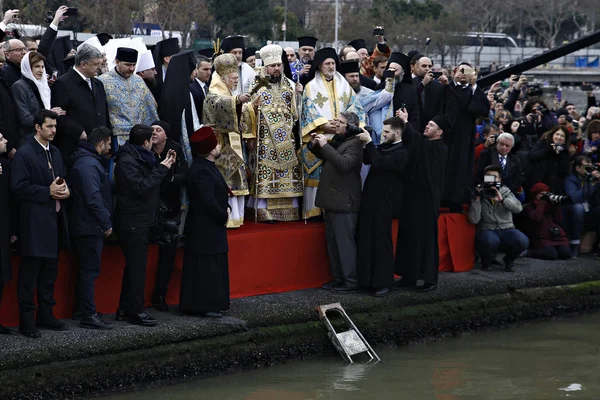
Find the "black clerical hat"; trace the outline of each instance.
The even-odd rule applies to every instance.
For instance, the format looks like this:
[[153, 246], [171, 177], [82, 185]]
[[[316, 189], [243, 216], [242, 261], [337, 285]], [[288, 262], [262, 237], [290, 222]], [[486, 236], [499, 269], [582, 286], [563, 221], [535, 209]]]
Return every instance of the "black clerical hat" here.
[[318, 70], [320, 66], [326, 59], [331, 58], [335, 60], [336, 66], [336, 71], [339, 71], [340, 65], [337, 53], [334, 48], [328, 47], [317, 50], [314, 55], [314, 59], [309, 72], [308, 77], [308, 81], [312, 80], [315, 76], [316, 71]]
[[255, 56], [257, 49], [256, 47], [249, 47], [244, 50], [243, 59], [243, 61], [245, 61], [250, 57]]
[[202, 55], [209, 58], [212, 58], [214, 54], [214, 48], [210, 47], [212, 48], [209, 48], [201, 49], [197, 51], [199, 55]]
[[138, 54], [137, 50], [129, 48], [122, 47], [118, 47], [120, 48], [117, 48], [116, 60], [123, 62], [133, 63], [137, 63], [137, 58]]
[[404, 74], [402, 82], [412, 83], [412, 78], [410, 66], [410, 60], [409, 56], [403, 53], [397, 52], [393, 52], [390, 56], [388, 60], [387, 67], [385, 67], [389, 69], [391, 63], [393, 62], [401, 65], [404, 71]]
[[412, 50], [408, 52], [407, 55], [408, 56], [411, 61], [412, 59], [415, 55], [419, 54], [419, 51], [415, 50]]
[[179, 38], [170, 38], [159, 42], [157, 44], [160, 49], [160, 57], [162, 58], [175, 55], [180, 52]]
[[75, 56], [68, 56], [62, 60], [62, 64], [64, 65], [65, 69], [65, 70], [69, 70], [70, 68], [74, 66], [75, 62]]
[[223, 52], [228, 53], [232, 50], [235, 49], [239, 48], [243, 49], [245, 48], [244, 37], [242, 36], [229, 36], [224, 39], [221, 45]]
[[351, 60], [349, 61], [345, 61], [341, 63], [340, 64], [339, 72], [342, 74], [353, 73], [359, 73], [360, 69], [359, 62], [356, 60]]
[[451, 129], [452, 129], [452, 125], [448, 118], [444, 115], [443, 114], [439, 114], [435, 116], [430, 120], [437, 124], [439, 128], [443, 131], [444, 134], [448, 134]]
[[356, 39], [348, 43], [348, 45], [353, 47], [357, 50], [363, 48], [367, 49], [367, 45], [365, 40], [363, 39]]
[[299, 47], [304, 47], [306, 46], [315, 48], [316, 46], [316, 42], [319, 40], [315, 37], [309, 36], [301, 36], [303, 37], [298, 37], [297, 39], [299, 43]]
[[109, 40], [113, 39], [113, 37], [107, 33], [100, 33], [96, 35], [96, 36], [102, 46], [106, 45], [109, 41]]

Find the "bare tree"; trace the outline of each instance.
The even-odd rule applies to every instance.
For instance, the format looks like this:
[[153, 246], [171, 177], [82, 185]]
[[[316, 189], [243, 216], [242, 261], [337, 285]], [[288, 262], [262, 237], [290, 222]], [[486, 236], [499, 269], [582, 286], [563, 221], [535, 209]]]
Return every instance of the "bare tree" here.
[[137, 15], [143, 14], [144, 6], [145, 2], [138, 0], [98, 0], [94, 1], [80, 0], [72, 0], [72, 6], [79, 8], [79, 15], [78, 17], [83, 25], [97, 32], [106, 32], [116, 37], [124, 37], [132, 34], [132, 25]]
[[527, 26], [538, 35], [543, 42], [544, 47], [551, 48], [555, 47], [557, 38], [564, 24], [572, 19], [572, 15], [579, 0], [530, 0], [521, 4], [521, 9], [516, 11], [521, 11], [524, 15]]

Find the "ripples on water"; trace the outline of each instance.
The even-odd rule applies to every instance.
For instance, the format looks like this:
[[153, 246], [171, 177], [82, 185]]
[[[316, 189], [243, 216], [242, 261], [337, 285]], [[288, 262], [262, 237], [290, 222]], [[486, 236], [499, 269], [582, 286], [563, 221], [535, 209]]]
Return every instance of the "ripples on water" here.
[[276, 400], [314, 400], [318, 399], [349, 400], [367, 399], [448, 400], [499, 400], [600, 399], [600, 341], [598, 337], [599, 313], [526, 324], [497, 331], [485, 332], [391, 349], [376, 349], [384, 362], [376, 365], [346, 365], [339, 356], [293, 362], [255, 371], [244, 372], [190, 382], [174, 386], [111, 397], [111, 399], [156, 399], [179, 400], [187, 399]]

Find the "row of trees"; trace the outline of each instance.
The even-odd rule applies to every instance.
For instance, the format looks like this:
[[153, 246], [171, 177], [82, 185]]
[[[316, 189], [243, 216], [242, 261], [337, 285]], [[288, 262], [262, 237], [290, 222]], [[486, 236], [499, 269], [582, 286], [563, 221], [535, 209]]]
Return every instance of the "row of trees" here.
[[[461, 46], [457, 35], [467, 31], [490, 32], [504, 32], [529, 44], [549, 48], [594, 30], [600, 18], [596, 0], [470, 0], [369, 0], [339, 0], [341, 5], [339, 16], [339, 36], [342, 41], [360, 37], [370, 40], [373, 46], [372, 29], [374, 25], [385, 25], [387, 39], [399, 50], [415, 49], [424, 50], [425, 38], [431, 38], [430, 50], [442, 57], [452, 56]], [[286, 35], [289, 41], [302, 34], [311, 34], [320, 38], [321, 42], [332, 43], [334, 39], [335, 6], [333, 0], [309, 0], [303, 1], [265, 0], [70, 0], [67, 5], [79, 8], [79, 17], [65, 22], [65, 28], [81, 31], [108, 32], [117, 36], [131, 33], [133, 21], [158, 24], [163, 31], [181, 31], [184, 37], [199, 38], [223, 37], [234, 33], [248, 35], [257, 43], [263, 43], [267, 40], [283, 40], [282, 24], [286, 20]], [[4, 8], [21, 8], [23, 22], [42, 25], [48, 11], [57, 9], [66, 0], [0, 0]], [[287, 16], [284, 6], [287, 2]]]

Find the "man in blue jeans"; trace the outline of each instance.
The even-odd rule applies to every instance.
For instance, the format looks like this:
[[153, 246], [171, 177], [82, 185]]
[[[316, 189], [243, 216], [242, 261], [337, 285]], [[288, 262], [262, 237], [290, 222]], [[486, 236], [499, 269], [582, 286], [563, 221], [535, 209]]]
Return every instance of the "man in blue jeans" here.
[[[515, 228], [513, 221], [513, 215], [522, 212], [522, 205], [508, 187], [502, 185], [498, 188], [494, 186], [484, 191], [480, 188], [477, 189], [477, 194], [469, 205], [468, 216], [469, 222], [478, 226], [475, 237], [476, 248], [481, 258], [483, 270], [490, 270], [492, 262], [499, 250], [506, 253], [504, 259], [505, 271], [514, 272], [513, 263], [528, 246], [529, 242], [527, 236]], [[502, 171], [500, 166], [490, 165], [484, 169], [484, 182], [502, 183], [501, 175]]]
[[600, 193], [598, 190], [600, 177], [600, 172], [592, 168], [592, 163], [589, 157], [585, 156], [579, 156], [574, 160], [573, 173], [565, 178], [564, 185], [564, 190], [566, 195], [570, 196], [572, 204], [563, 205], [563, 228], [567, 231], [571, 252], [573, 257], [578, 257], [580, 242], [581, 233], [584, 227], [586, 220], [591, 224], [595, 232], [600, 233], [600, 205], [598, 201]]

